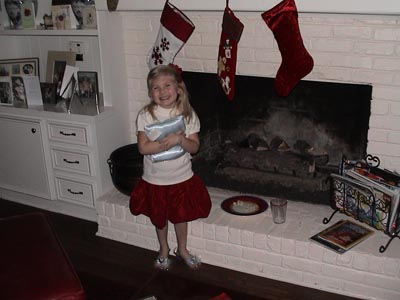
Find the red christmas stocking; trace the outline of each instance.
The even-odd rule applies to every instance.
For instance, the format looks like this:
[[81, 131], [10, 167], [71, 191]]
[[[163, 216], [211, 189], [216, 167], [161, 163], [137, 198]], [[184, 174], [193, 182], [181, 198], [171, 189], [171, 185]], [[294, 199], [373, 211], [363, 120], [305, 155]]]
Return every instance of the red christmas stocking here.
[[229, 8], [227, 3], [224, 13], [223, 18], [222, 31], [220, 39], [219, 51], [218, 56], [218, 78], [224, 91], [227, 96], [229, 100], [233, 100], [234, 96], [235, 84], [236, 62], [237, 58], [237, 46], [241, 36], [244, 26], [240, 21]]
[[274, 85], [276, 91], [279, 96], [287, 96], [302, 78], [309, 74], [313, 68], [314, 63], [312, 58], [305, 48], [303, 42], [299, 29], [297, 9], [294, 0], [284, 0], [272, 8], [261, 15], [265, 22], [272, 31], [277, 42], [282, 56], [282, 62], [276, 76]]
[[181, 12], [178, 8], [166, 1], [161, 17], [160, 22], [161, 24], [155, 44], [150, 50], [147, 56], [147, 63], [150, 69], [151, 69], [158, 65], [168, 65], [169, 63], [173, 63], [175, 57], [194, 31], [195, 27], [191, 20]]

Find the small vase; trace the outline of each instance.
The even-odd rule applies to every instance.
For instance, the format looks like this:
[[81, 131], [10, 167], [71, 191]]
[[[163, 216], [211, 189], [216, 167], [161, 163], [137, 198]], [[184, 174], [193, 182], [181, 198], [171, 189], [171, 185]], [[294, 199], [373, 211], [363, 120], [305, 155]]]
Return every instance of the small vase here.
[[[17, 29], [19, 29], [23, 27], [22, 20], [22, 13], [21, 8], [22, 4], [26, 1], [22, 0], [5, 0], [4, 3], [5, 9], [10, 20], [10, 28]], [[34, 0], [31, 2], [33, 2], [35, 9], [35, 13], [37, 13], [38, 4], [38, 0]]]
[[95, 0], [71, 0], [71, 3], [72, 9], [77, 20], [80, 26], [81, 28], [83, 24], [82, 12], [83, 8], [88, 5], [95, 5]]
[[10, 28], [17, 29], [22, 28], [22, 23], [21, 6], [23, 2], [24, 1], [10, 0], [5, 0], [4, 4], [5, 8], [5, 9], [10, 20]]

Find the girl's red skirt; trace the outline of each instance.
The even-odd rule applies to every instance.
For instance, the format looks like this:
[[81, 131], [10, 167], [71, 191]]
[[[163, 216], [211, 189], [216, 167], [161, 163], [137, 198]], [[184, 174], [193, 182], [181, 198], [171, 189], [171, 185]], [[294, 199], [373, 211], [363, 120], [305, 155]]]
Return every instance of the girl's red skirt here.
[[208, 192], [203, 182], [199, 176], [195, 175], [188, 180], [181, 183], [170, 185], [155, 185], [147, 182], [141, 179], [136, 184], [131, 193], [130, 202], [130, 210], [133, 215], [143, 214], [149, 217], [152, 223], [158, 228], [162, 229], [169, 221], [174, 224], [179, 223], [192, 221], [201, 218], [207, 218], [211, 209], [211, 200]]

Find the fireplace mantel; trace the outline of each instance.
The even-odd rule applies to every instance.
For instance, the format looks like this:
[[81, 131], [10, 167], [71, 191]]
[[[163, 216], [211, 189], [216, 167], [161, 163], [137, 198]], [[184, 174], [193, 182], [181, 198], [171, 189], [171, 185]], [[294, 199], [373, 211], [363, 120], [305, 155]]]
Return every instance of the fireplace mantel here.
[[[325, 13], [358, 14], [373, 14], [396, 15], [400, 13], [400, 1], [396, 0], [384, 0], [380, 1], [372, 0], [340, 0], [332, 1], [310, 0], [303, 0], [295, 2], [299, 12], [312, 13]], [[179, 8], [186, 11], [220, 11], [224, 10], [225, 4], [224, 0], [217, 1], [213, 0], [192, 1], [184, 0], [174, 0], [170, 2]], [[151, 1], [145, 0], [119, 0], [117, 11], [142, 11], [161, 10], [166, 0], [155, 0]], [[235, 11], [255, 11], [260, 12], [270, 9], [282, 0], [252, 0], [248, 1], [238, 0], [230, 0], [229, 3], [230, 8]], [[96, 1], [96, 8], [99, 10], [107, 10], [107, 0]]]

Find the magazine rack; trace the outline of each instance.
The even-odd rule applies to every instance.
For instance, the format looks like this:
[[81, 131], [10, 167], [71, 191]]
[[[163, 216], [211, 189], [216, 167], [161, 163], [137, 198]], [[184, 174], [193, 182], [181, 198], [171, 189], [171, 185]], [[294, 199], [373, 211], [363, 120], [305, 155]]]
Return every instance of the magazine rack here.
[[324, 218], [323, 223], [327, 224], [337, 212], [344, 213], [376, 229], [384, 231], [390, 238], [385, 245], [380, 246], [379, 251], [382, 253], [386, 250], [394, 238], [400, 238], [399, 233], [400, 233], [399, 198], [400, 188], [396, 185], [391, 188], [380, 183], [359, 175], [352, 170], [355, 168], [365, 170], [367, 174], [379, 174], [383, 177], [377, 176], [373, 179], [379, 178], [382, 180], [386, 175], [400, 182], [400, 176], [385, 170], [378, 169], [380, 162], [379, 158], [375, 156], [367, 155], [365, 160], [361, 161], [348, 161], [344, 156], [342, 159], [339, 174], [331, 174], [332, 181], [331, 194], [334, 211], [329, 218]]

